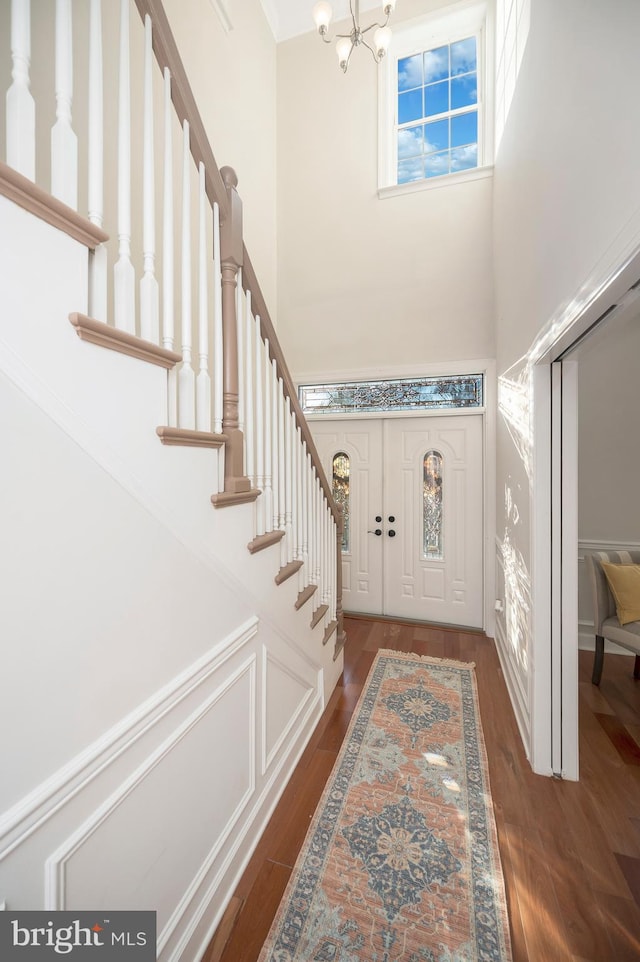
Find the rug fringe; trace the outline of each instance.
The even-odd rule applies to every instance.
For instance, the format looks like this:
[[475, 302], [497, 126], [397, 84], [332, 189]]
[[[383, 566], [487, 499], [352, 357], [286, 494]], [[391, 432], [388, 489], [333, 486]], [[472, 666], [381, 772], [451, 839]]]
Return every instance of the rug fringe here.
[[475, 670], [476, 662], [465, 662], [460, 660], [440, 658], [433, 656], [421, 655], [414, 652], [402, 652], [390, 649], [379, 649], [376, 654], [376, 659], [380, 656], [391, 656], [395, 658], [400, 658], [404, 660], [414, 660], [446, 666], [458, 668], [466, 668]]

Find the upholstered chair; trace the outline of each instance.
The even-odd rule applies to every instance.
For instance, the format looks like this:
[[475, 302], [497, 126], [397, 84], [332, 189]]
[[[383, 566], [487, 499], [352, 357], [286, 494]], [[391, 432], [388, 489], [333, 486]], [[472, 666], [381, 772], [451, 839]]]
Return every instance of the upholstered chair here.
[[594, 625], [596, 646], [592, 677], [592, 683], [599, 686], [603, 668], [605, 638], [635, 653], [634, 678], [640, 678], [640, 620], [621, 624], [616, 611], [616, 603], [602, 565], [602, 561], [614, 564], [640, 564], [640, 551], [599, 551], [591, 554], [585, 553], [585, 561], [591, 582], [593, 603]]

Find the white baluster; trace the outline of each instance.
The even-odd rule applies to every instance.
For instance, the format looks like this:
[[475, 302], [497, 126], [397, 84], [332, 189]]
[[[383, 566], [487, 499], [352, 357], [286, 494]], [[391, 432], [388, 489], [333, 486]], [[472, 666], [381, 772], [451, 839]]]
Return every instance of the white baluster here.
[[243, 433], [244, 455], [246, 464], [246, 438], [244, 430], [245, 422], [246, 396], [246, 357], [244, 347], [246, 332], [246, 317], [245, 312], [247, 297], [242, 287], [242, 269], [240, 268], [237, 276], [236, 299], [237, 325], [238, 377], [238, 420], [239, 428]]
[[318, 548], [318, 589], [316, 593], [316, 608], [319, 608], [324, 602], [324, 512], [322, 509], [322, 490], [320, 486], [320, 482], [318, 482], [318, 489], [316, 494], [317, 502]]
[[285, 535], [287, 555], [285, 564], [291, 562], [293, 558], [292, 515], [292, 455], [291, 432], [291, 419], [290, 400], [288, 395], [285, 400], [284, 430], [285, 440]]
[[313, 492], [312, 485], [313, 471], [311, 457], [309, 453], [308, 457], [306, 486], [307, 494], [306, 498], [307, 504], [307, 519], [308, 569], [306, 575], [306, 585], [313, 583], [313, 546], [314, 542], [313, 523]]
[[[297, 477], [296, 488], [298, 495], [297, 503], [298, 507], [298, 549], [296, 553], [298, 560], [304, 562], [305, 522], [306, 522], [304, 510], [305, 462], [304, 452], [305, 453], [304, 443], [302, 439], [302, 432], [298, 426], [296, 429], [296, 453], [297, 457], [296, 476]], [[298, 583], [300, 592], [303, 588], [304, 572], [301, 567], [298, 576]]]
[[[174, 222], [173, 199], [173, 170], [171, 78], [169, 68], [164, 69], [164, 134], [163, 157], [163, 237], [162, 264], [163, 346], [173, 352], [175, 339], [174, 298]], [[168, 373], [168, 407], [167, 416], [169, 425], [173, 427], [178, 425], [177, 402], [177, 385], [178, 373], [175, 366]]]
[[322, 489], [320, 486], [320, 479], [316, 476], [315, 483], [315, 495], [314, 497], [315, 503], [316, 550], [315, 554], [316, 576], [316, 583], [318, 587], [316, 595], [319, 598], [322, 592], [322, 517], [321, 513], [322, 497]]
[[6, 103], [7, 164], [31, 180], [35, 180], [35, 103], [30, 91], [30, 78], [29, 74], [31, 50], [30, 35], [30, 0], [11, 0], [11, 33], [12, 83], [7, 92]]
[[290, 454], [291, 490], [291, 541], [289, 547], [289, 561], [296, 560], [297, 556], [297, 513], [298, 509], [297, 500], [296, 471], [297, 473], [297, 453], [294, 414], [290, 411], [289, 418], [288, 427]]
[[[277, 397], [278, 409], [278, 526], [280, 530], [286, 531], [285, 521], [286, 511], [285, 501], [286, 473], [285, 448], [285, 409], [283, 380], [279, 377]], [[281, 567], [287, 563], [285, 538], [281, 539]]]
[[310, 525], [309, 544], [310, 582], [317, 586], [318, 582], [316, 564], [317, 537], [316, 522], [316, 502], [315, 479], [315, 472], [312, 467], [309, 483]]
[[331, 556], [332, 590], [331, 621], [336, 620], [337, 614], [337, 569], [338, 559], [336, 521], [332, 520], [330, 532]]
[[264, 362], [262, 353], [263, 349], [259, 316], [256, 316], [254, 333], [255, 339], [255, 413], [256, 485], [262, 492], [256, 502], [256, 534], [259, 536], [265, 533], [264, 466], [264, 404], [263, 381]]
[[[91, 0], [90, 6], [89, 37], [88, 112], [88, 219], [98, 227], [103, 226], [104, 198], [103, 77], [102, 28], [101, 0]], [[107, 250], [105, 244], [99, 244], [90, 256], [89, 269], [89, 313], [91, 317], [107, 322]]]
[[[215, 202], [213, 208], [214, 224], [213, 228], [214, 256], [214, 272], [213, 291], [214, 307], [213, 330], [213, 429], [215, 433], [222, 433], [223, 399], [223, 362], [222, 303], [220, 232], [219, 205]], [[237, 324], [238, 336], [238, 359], [242, 358], [240, 339], [241, 335], [242, 325], [238, 314]], [[241, 278], [241, 271], [239, 271], [237, 282], [238, 290], [242, 293]], [[243, 405], [241, 383], [239, 389], [239, 405]], [[239, 372], [241, 373], [243, 365], [239, 362]]]
[[328, 509], [326, 501], [323, 498], [323, 529], [324, 539], [323, 556], [324, 578], [325, 587], [324, 594], [325, 602], [328, 606], [330, 602], [330, 579], [329, 558], [330, 554], [329, 547], [329, 526]]
[[272, 445], [272, 492], [273, 530], [279, 530], [279, 477], [280, 473], [279, 452], [279, 383], [277, 373], [277, 363], [273, 358], [271, 383], [272, 391], [271, 399]]
[[55, 69], [56, 121], [51, 132], [51, 193], [73, 209], [77, 209], [78, 177], [78, 153], [77, 138], [72, 126], [73, 57], [72, 42], [72, 17], [71, 0], [56, 0], [55, 37]]
[[253, 338], [252, 333], [253, 318], [251, 306], [251, 293], [247, 290], [245, 305], [246, 309], [245, 322], [245, 421], [245, 466], [246, 474], [250, 481], [252, 488], [256, 486], [255, 476], [254, 441], [253, 362], [252, 358], [253, 350]]
[[147, 14], [144, 21], [145, 37], [144, 60], [143, 132], [143, 276], [140, 283], [140, 321], [141, 337], [158, 345], [160, 339], [159, 324], [159, 296], [158, 283], [155, 276], [155, 200], [153, 94], [152, 73], [153, 62], [151, 17]]
[[119, 104], [118, 129], [118, 223], [119, 257], [114, 269], [114, 307], [115, 327], [135, 335], [135, 273], [131, 259], [131, 183], [130, 86], [129, 37], [129, 0], [121, 0], [120, 25]]
[[191, 199], [190, 180], [191, 164], [189, 123], [185, 119], [183, 127], [182, 211], [181, 266], [181, 333], [183, 358], [178, 377], [178, 423], [181, 428], [195, 429], [195, 376], [192, 364], [192, 305], [191, 276]]
[[199, 165], [199, 317], [198, 337], [199, 369], [196, 386], [196, 423], [198, 430], [211, 431], [211, 381], [209, 373], [209, 335], [208, 276], [206, 217], [208, 204], [205, 189], [205, 169], [202, 161]]
[[307, 451], [306, 442], [304, 442], [302, 454], [301, 487], [302, 515], [302, 557], [303, 565], [299, 573], [299, 590], [303, 590], [309, 584], [308, 567], [308, 486], [309, 464], [309, 456]]
[[264, 347], [264, 429], [265, 433], [264, 446], [264, 489], [263, 493], [265, 508], [265, 529], [267, 533], [273, 531], [273, 504], [272, 481], [272, 418], [271, 414], [272, 398], [272, 372], [269, 348], [269, 340], [265, 338]]

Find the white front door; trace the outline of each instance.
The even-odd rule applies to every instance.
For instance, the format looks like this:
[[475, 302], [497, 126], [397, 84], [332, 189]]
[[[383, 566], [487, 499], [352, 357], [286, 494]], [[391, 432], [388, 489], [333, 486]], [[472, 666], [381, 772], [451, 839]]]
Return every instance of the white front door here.
[[345, 535], [343, 555], [343, 608], [348, 611], [373, 614], [381, 614], [383, 582], [382, 491], [383, 475], [382, 420], [357, 420], [312, 422], [311, 430], [330, 485], [333, 477], [333, 462], [336, 454], [343, 453], [348, 457], [348, 509], [345, 513]]
[[482, 418], [478, 414], [402, 418], [313, 421], [311, 427], [327, 476], [331, 482], [335, 455], [344, 454], [348, 459], [348, 536], [343, 554], [343, 606], [346, 611], [385, 615], [478, 628], [483, 627], [483, 493]]

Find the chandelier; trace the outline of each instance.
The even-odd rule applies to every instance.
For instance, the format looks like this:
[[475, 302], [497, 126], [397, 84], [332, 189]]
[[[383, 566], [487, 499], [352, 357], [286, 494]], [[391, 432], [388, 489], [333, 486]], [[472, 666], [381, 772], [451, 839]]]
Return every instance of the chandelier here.
[[[382, 24], [375, 22], [364, 28], [360, 26], [359, 7], [359, 0], [350, 0], [350, 11], [352, 23], [352, 28], [349, 34], [336, 34], [336, 51], [340, 68], [346, 73], [351, 55], [355, 47], [363, 45], [370, 51], [376, 62], [380, 62], [386, 54], [391, 38], [391, 30], [387, 25], [394, 8], [396, 0], [383, 0], [383, 11], [386, 19]], [[326, 43], [332, 43], [333, 39], [328, 37], [328, 27], [333, 15], [332, 7], [327, 0], [319, 0], [313, 8], [313, 18], [321, 39]], [[366, 36], [373, 28], [377, 28], [372, 38], [373, 44], [369, 43]]]

